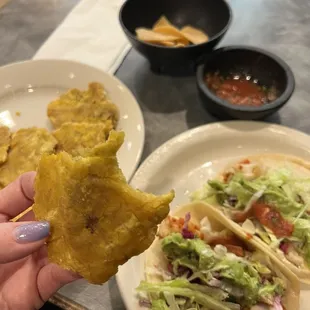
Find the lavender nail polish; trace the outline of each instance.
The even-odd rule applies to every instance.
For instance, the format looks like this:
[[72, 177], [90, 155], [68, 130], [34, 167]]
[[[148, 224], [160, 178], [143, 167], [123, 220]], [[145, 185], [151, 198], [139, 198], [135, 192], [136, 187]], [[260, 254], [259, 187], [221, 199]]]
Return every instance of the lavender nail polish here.
[[37, 241], [46, 238], [49, 234], [50, 230], [50, 226], [48, 222], [44, 221], [40, 222], [37, 222], [21, 225], [16, 228], [13, 232], [14, 237], [17, 243], [29, 243]]

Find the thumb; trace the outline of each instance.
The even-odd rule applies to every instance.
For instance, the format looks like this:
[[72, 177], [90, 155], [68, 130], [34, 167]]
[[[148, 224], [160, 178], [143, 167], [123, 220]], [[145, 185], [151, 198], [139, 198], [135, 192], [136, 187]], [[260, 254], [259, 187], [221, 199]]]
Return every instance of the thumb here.
[[19, 222], [14, 223], [8, 222], [10, 223], [0, 223], [0, 264], [11, 262], [25, 257], [31, 254], [39, 249], [45, 242], [45, 238], [49, 235], [50, 227], [49, 222]]

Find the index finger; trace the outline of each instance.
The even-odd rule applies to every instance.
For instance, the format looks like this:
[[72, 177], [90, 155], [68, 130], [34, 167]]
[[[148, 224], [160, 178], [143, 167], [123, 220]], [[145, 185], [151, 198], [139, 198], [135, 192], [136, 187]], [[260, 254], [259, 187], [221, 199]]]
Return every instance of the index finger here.
[[5, 222], [13, 218], [28, 208], [33, 204], [34, 192], [34, 186], [35, 172], [27, 172], [11, 183], [6, 187], [0, 191], [0, 222]]

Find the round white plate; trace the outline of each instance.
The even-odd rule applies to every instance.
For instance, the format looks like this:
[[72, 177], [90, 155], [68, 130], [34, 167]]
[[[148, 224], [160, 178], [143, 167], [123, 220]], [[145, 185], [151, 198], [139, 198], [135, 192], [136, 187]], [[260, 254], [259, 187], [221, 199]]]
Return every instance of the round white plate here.
[[119, 163], [128, 181], [136, 169], [142, 154], [144, 143], [145, 130], [143, 117], [139, 105], [131, 92], [123, 83], [113, 76], [93, 67], [72, 61], [60, 60], [32, 60], [23, 62], [11, 64], [0, 68], [0, 124], [11, 127], [13, 131], [21, 128], [25, 128], [34, 126], [53, 130], [52, 125], [47, 117], [47, 106], [49, 102], [55, 99], [62, 93], [71, 88], [77, 88], [82, 90], [87, 89], [89, 82], [99, 82], [103, 84], [107, 92], [109, 97], [120, 109], [120, 121], [117, 129], [124, 131], [126, 135], [125, 141], [118, 154]]
[[[163, 194], [174, 188], [177, 195], [171, 207], [189, 202], [189, 194], [206, 182], [207, 179], [212, 177], [229, 162], [239, 157], [261, 153], [279, 153], [295, 155], [310, 160], [310, 136], [300, 132], [285, 127], [257, 122], [247, 122], [235, 121], [231, 122], [216, 123], [196, 128], [181, 134], [165, 143], [149, 156], [140, 167], [133, 178], [131, 184], [141, 190], [158, 194]], [[144, 259], [143, 254], [133, 258], [120, 268], [116, 278], [124, 301], [128, 310], [135, 310], [139, 308], [135, 294], [135, 290], [143, 276], [143, 267]], [[309, 309], [306, 303], [306, 299], [310, 302], [310, 291], [302, 291], [301, 310]]]

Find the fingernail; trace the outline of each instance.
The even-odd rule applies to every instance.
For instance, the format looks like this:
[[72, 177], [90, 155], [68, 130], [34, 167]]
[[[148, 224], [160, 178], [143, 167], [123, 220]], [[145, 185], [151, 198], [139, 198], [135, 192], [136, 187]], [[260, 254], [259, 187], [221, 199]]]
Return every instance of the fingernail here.
[[44, 221], [40, 222], [37, 222], [21, 225], [16, 228], [15, 229], [13, 233], [15, 240], [19, 243], [28, 243], [38, 241], [45, 238], [49, 235], [50, 230], [50, 226], [48, 222]]

